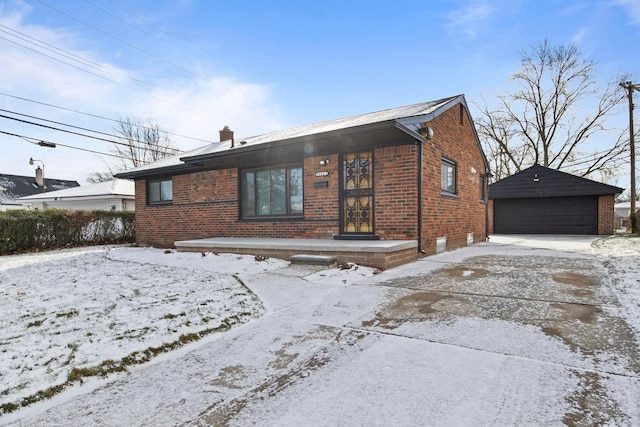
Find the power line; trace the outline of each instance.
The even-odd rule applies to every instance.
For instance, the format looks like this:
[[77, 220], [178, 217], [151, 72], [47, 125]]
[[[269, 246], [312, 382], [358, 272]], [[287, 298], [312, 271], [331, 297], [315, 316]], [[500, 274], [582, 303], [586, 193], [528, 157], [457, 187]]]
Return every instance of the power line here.
[[51, 59], [69, 66], [76, 69], [90, 74], [105, 80], [118, 84], [118, 82], [101, 75], [95, 73], [62, 60], [32, 48], [26, 46], [22, 44], [4, 37], [0, 36], [0, 39], [2, 39], [19, 46], [23, 48], [34, 52]]
[[155, 28], [166, 35], [170, 37], [174, 37], [173, 36], [165, 31], [161, 28], [150, 22], [135, 14], [129, 10], [114, 2], [110, 0], [106, 0], [110, 3], [127, 13], [133, 16], [139, 20]]
[[208, 80], [194, 72], [169, 61], [134, 45], [107, 32], [102, 30], [95, 26], [79, 19], [41, 0], [36, 0], [40, 3], [54, 10], [59, 13], [68, 17], [111, 38], [155, 59], [200, 79], [206, 82]]
[[[111, 140], [107, 139], [84, 134], [55, 127], [37, 123], [24, 120], [0, 114], [0, 118], [3, 118], [13, 120], [27, 124], [43, 127], [49, 129], [67, 133], [78, 136], [94, 139], [128, 147], [132, 145], [125, 143]], [[155, 147], [155, 149], [165, 155], [175, 155], [175, 152], [171, 153], [164, 151], [159, 150], [160, 146], [157, 144], [148, 144]], [[134, 145], [133, 143], [134, 148], [140, 149], [144, 147]], [[142, 143], [140, 140], [138, 143]]]
[[93, 153], [127, 160], [128, 158], [124, 156], [102, 152], [94, 150], [78, 147], [73, 146], [65, 144], [52, 142], [47, 140], [43, 140], [39, 138], [35, 138], [13, 133], [0, 130], [0, 133], [20, 138], [32, 144], [37, 145], [39, 144], [30, 140], [41, 141], [50, 144], [54, 144], [57, 146], [61, 146], [82, 151], [89, 152]]
[[[87, 73], [115, 84], [120, 85], [121, 83], [107, 77], [69, 63], [60, 59], [24, 45], [15, 41], [0, 36], [0, 38], [9, 42], [58, 62], [62, 63], [80, 71]], [[207, 113], [207, 111], [198, 107], [192, 107], [172, 101], [171, 99], [163, 98], [149, 93], [151, 97], [188, 110], [200, 114]], [[153, 87], [153, 86], [138, 79], [133, 78], [124, 74], [120, 73], [120, 76], [142, 87], [148, 88], [152, 92], [156, 92], [160, 94], [170, 95]], [[105, 70], [101, 67], [97, 67], [83, 63], [83, 65], [96, 69], [107, 74], [115, 74]], [[68, 58], [74, 60], [67, 55], [62, 55], [56, 52], [57, 54]], [[50, 51], [52, 50], [42, 46], [37, 46]], [[18, 37], [14, 35], [13, 37]]]
[[[93, 64], [98, 67], [102, 67], [99, 63], [92, 61], [81, 56], [68, 51], [36, 38], [14, 29], [1, 24], [0, 23], [0, 27], [4, 28], [12, 32], [12, 33], [4, 30], [0, 30], [1, 31], [12, 36], [33, 44], [38, 45], [32, 41], [35, 41], [41, 45], [37, 46], [53, 52], [58, 51], [64, 52], [64, 56], [77, 58], [82, 61]], [[52, 49], [48, 49], [44, 46], [47, 46]], [[19, 34], [20, 36], [14, 35]]]
[[135, 29], [140, 32], [153, 38], [158, 40], [158, 38], [154, 35], [133, 25], [116, 15], [103, 8], [102, 8], [91, 2], [87, 0], [84, 0], [84, 2], [117, 20]]
[[[102, 135], [109, 136], [116, 138], [121, 138], [122, 136], [107, 133], [73, 125], [68, 124], [61, 122], [46, 119], [35, 116], [25, 114], [16, 112], [10, 110], [0, 109], [0, 111], [22, 116], [27, 117], [38, 120], [56, 124], [73, 128], [87, 131]], [[170, 154], [177, 154], [183, 151], [176, 148], [166, 147], [161, 147], [165, 149], [175, 151]], [[99, 139], [117, 144], [121, 144], [118, 142], [100, 138], [95, 139]], [[4, 116], [0, 114], [0, 117], [15, 119], [13, 118]], [[137, 143], [145, 143], [138, 140]], [[30, 124], [32, 122], [24, 122]], [[93, 138], [92, 137], [87, 135], [87, 137]], [[51, 128], [57, 130], [59, 129], [53, 128]], [[162, 131], [160, 132], [167, 133]], [[37, 125], [39, 124], [33, 123]], [[155, 147], [159, 147], [159, 145]]]
[[[45, 106], [75, 113], [121, 124], [125, 123], [124, 121], [106, 117], [65, 107], [59, 106], [52, 104], [18, 96], [0, 92], [0, 95], [16, 99], [23, 101], [37, 104]], [[163, 131], [167, 134], [187, 139], [209, 143], [213, 143], [213, 141], [203, 139], [174, 133], [167, 131]], [[134, 124], [136, 127], [149, 130], [150, 128], [143, 125]]]

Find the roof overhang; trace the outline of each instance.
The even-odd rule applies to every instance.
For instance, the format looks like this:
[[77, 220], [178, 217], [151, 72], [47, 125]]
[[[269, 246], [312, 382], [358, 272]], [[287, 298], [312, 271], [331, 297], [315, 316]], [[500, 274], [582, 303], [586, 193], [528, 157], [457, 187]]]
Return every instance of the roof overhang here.
[[365, 150], [385, 146], [415, 144], [424, 142], [425, 138], [418, 133], [419, 126], [412, 126], [412, 121], [402, 120], [389, 120], [387, 121], [274, 141], [265, 144], [243, 145], [236, 143], [236, 147], [227, 150], [184, 157], [180, 158], [183, 163], [162, 168], [157, 168], [146, 171], [133, 171], [129, 173], [124, 172], [117, 175], [121, 178], [150, 178], [175, 174], [189, 173], [212, 169], [219, 169], [239, 167], [251, 167], [279, 163], [298, 162], [306, 157], [327, 155], [339, 152]]
[[[210, 170], [233, 168], [245, 168], [299, 162], [308, 157], [369, 150], [382, 147], [424, 143], [426, 133], [420, 128], [456, 104], [462, 104], [471, 123], [473, 122], [463, 95], [457, 95], [449, 98], [361, 115], [258, 135], [237, 142], [223, 141], [199, 148], [183, 155], [174, 157], [117, 174], [117, 178], [138, 179], [162, 179], [170, 176]], [[475, 127], [472, 126], [484, 162], [486, 174], [490, 174], [489, 166], [481, 146]]]
[[181, 158], [187, 164], [203, 165], [208, 164], [225, 166], [238, 166], [237, 160], [241, 160], [240, 164], [245, 165], [248, 157], [255, 158], [254, 162], [263, 163], [269, 163], [275, 160], [290, 159], [301, 159], [308, 156], [323, 155], [346, 150], [356, 150], [387, 145], [402, 145], [416, 142], [423, 138], [415, 131], [412, 136], [403, 128], [397, 127], [397, 120], [383, 122], [292, 138], [276, 141], [264, 144], [240, 146], [236, 149]]
[[19, 201], [23, 203], [34, 202], [63, 202], [78, 201], [97, 200], [120, 199], [135, 199], [135, 195], [129, 194], [98, 194], [94, 195], [88, 195], [66, 196], [49, 196], [51, 197], [41, 196], [36, 197], [32, 196], [29, 196], [17, 199]]

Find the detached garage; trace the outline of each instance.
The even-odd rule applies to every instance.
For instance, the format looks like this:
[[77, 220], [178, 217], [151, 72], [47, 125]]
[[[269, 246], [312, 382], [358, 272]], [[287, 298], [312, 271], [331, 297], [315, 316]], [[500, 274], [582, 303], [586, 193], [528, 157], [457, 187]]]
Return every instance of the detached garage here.
[[621, 193], [624, 189], [576, 176], [538, 165], [529, 168], [489, 185], [488, 195], [490, 200], [489, 232], [497, 234], [563, 234], [608, 235], [614, 233], [614, 203], [615, 195]]

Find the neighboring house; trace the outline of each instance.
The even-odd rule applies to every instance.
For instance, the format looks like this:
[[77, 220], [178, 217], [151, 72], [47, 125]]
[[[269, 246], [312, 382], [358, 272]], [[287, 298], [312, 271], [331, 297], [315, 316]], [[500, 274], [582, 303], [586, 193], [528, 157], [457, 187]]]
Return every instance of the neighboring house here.
[[46, 191], [47, 192], [76, 187], [80, 186], [77, 181], [63, 180], [48, 178], [45, 179], [45, 187], [44, 189], [37, 184], [34, 176], [25, 176], [4, 174], [0, 174], [0, 211], [19, 209], [25, 208], [22, 204], [16, 201], [18, 198], [35, 194], [41, 194]]
[[[615, 211], [615, 229], [627, 229], [628, 223], [631, 207], [631, 201], [624, 202], [616, 203], [614, 207]], [[636, 216], [637, 218], [640, 211], [640, 202], [636, 201]]]
[[490, 213], [490, 233], [503, 234], [564, 234], [609, 235], [614, 233], [614, 196], [621, 193], [624, 189], [573, 175], [538, 165], [535, 165], [522, 171], [489, 185]]
[[[219, 237], [320, 239], [351, 240], [409, 241], [414, 244], [409, 258], [415, 259], [418, 254], [459, 247], [486, 239], [486, 183], [489, 170], [463, 95], [274, 132], [238, 140], [226, 126], [220, 133], [223, 141], [121, 173], [117, 177], [134, 179], [136, 183], [136, 234], [139, 244], [168, 247], [181, 240]], [[402, 261], [385, 261], [385, 267], [407, 262], [408, 258]]]
[[135, 206], [135, 188], [133, 181], [120, 179], [115, 180], [44, 193], [19, 198], [17, 201], [29, 209], [47, 209], [84, 210], [134, 210]]

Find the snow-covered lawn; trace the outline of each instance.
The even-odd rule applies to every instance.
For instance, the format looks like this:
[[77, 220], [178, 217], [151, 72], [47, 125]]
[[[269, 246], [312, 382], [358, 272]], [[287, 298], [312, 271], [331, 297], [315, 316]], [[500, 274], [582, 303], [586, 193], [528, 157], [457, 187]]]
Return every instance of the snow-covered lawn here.
[[640, 238], [634, 237], [612, 237], [595, 242], [593, 246], [595, 254], [600, 258], [604, 265], [608, 269], [611, 280], [612, 290], [616, 295], [624, 315], [625, 320], [634, 331], [640, 341]]
[[[259, 262], [250, 256], [223, 254], [184, 254], [153, 249], [131, 248], [85, 248], [19, 256], [0, 257], [0, 401], [1, 413], [9, 411], [19, 404], [50, 397], [72, 383], [94, 376], [104, 376], [132, 365], [146, 362], [160, 353], [169, 351], [205, 335], [226, 330], [234, 325], [263, 315], [263, 303], [241, 282], [240, 275], [252, 274], [286, 265], [283, 261], [270, 259]], [[159, 257], [164, 265], [157, 265]]]
[[[148, 363], [81, 384], [77, 381], [60, 394], [0, 418], [0, 424], [14, 422], [19, 425], [262, 425], [266, 426], [331, 425], [610, 425], [640, 425], [640, 367], [638, 363], [640, 326], [640, 239], [616, 237], [599, 240], [574, 238], [495, 239], [490, 242], [433, 256], [382, 273], [363, 267], [312, 272], [273, 258], [259, 263], [253, 257], [175, 252], [137, 248], [89, 248], [0, 258], [0, 308], [4, 314], [0, 319], [0, 402], [11, 403], [66, 381], [74, 367], [115, 367], [105, 360], [130, 362], [150, 348], [171, 349]], [[223, 333], [213, 333], [176, 351], [166, 343], [182, 345], [182, 337], [248, 320], [252, 321]], [[578, 310], [573, 318], [567, 308]]]

